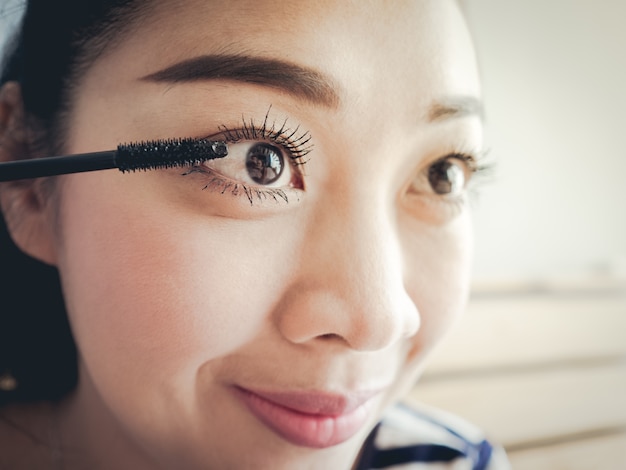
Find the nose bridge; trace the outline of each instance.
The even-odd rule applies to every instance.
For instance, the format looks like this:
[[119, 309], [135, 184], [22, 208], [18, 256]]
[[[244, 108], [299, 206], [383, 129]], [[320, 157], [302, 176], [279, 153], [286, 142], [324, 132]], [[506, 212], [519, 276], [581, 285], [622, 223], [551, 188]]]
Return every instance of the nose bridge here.
[[332, 284], [342, 287], [343, 292], [356, 300], [366, 301], [371, 296], [370, 302], [381, 302], [391, 293], [389, 289], [398, 288], [398, 283], [402, 283], [401, 265], [394, 232], [388, 221], [381, 216], [380, 211], [373, 210], [369, 211], [360, 210], [361, 214], [355, 215], [354, 210], [351, 216], [341, 217], [341, 220], [334, 224], [339, 230], [328, 227], [324, 231], [324, 235], [318, 238], [318, 247], [321, 256], [326, 253], [326, 263], [332, 263], [334, 267], [330, 275], [335, 278], [334, 283], [329, 279]]
[[[400, 244], [391, 211], [383, 206], [382, 198], [374, 198], [370, 196], [371, 204], [367, 204], [359, 197], [329, 201], [333, 208], [320, 211], [314, 219], [307, 236], [307, 252], [302, 282], [306, 287], [306, 299], [294, 309], [291, 328], [293, 339], [299, 342], [319, 337], [330, 338], [340, 338], [353, 348], [359, 350], [372, 350], [384, 348], [402, 338], [414, 334], [419, 326], [419, 317], [416, 307], [408, 295], [404, 287], [403, 265]], [[301, 328], [297, 327], [296, 319], [299, 314]]]

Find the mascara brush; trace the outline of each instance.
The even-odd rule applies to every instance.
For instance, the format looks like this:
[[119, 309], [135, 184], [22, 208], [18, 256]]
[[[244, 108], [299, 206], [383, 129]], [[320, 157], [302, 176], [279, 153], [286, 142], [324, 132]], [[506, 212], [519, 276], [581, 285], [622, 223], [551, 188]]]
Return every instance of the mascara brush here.
[[227, 156], [228, 152], [227, 144], [222, 141], [213, 141], [205, 139], [172, 139], [123, 144], [119, 145], [116, 150], [15, 161], [0, 163], [0, 181], [8, 181], [117, 168], [123, 172], [188, 166]]

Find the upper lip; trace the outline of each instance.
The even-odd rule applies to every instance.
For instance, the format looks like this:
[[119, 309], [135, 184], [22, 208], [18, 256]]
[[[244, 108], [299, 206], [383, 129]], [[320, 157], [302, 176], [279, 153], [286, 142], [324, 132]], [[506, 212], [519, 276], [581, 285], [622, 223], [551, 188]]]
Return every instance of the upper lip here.
[[344, 393], [335, 393], [323, 391], [296, 390], [292, 391], [275, 391], [251, 389], [242, 387], [236, 387], [244, 392], [253, 394], [276, 405], [306, 414], [325, 416], [337, 416], [351, 412], [381, 392], [381, 390], [375, 390]]

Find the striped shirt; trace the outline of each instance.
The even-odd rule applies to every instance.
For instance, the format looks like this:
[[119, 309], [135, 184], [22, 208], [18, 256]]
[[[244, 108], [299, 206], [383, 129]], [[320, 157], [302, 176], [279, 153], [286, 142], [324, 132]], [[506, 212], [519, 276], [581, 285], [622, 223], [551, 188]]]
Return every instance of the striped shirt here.
[[408, 470], [510, 470], [510, 465], [501, 447], [495, 446], [485, 439], [480, 430], [458, 417], [430, 408], [419, 408], [398, 405], [385, 414], [384, 418], [368, 437], [357, 470], [387, 469]]

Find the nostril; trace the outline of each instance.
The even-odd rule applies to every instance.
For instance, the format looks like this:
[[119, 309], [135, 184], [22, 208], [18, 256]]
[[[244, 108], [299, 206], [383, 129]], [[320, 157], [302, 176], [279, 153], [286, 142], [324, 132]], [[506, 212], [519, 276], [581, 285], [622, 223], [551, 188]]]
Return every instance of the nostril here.
[[318, 337], [320, 339], [327, 340], [331, 340], [342, 339], [340, 335], [329, 333], [331, 334], [323, 334]]

